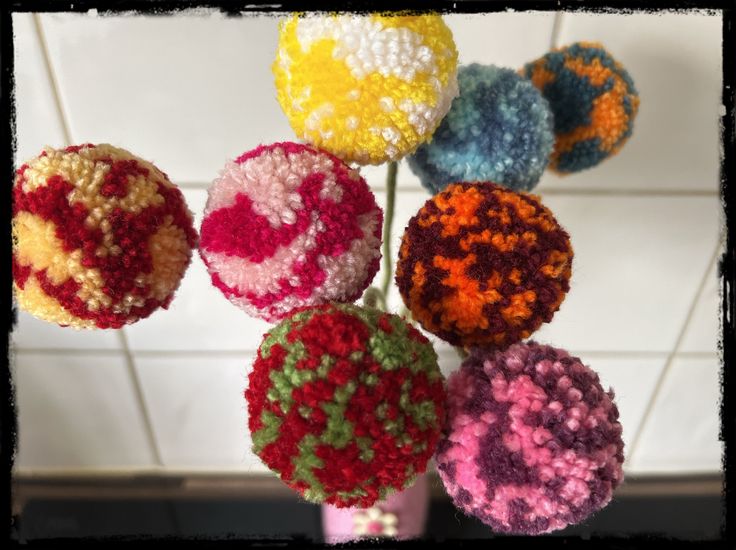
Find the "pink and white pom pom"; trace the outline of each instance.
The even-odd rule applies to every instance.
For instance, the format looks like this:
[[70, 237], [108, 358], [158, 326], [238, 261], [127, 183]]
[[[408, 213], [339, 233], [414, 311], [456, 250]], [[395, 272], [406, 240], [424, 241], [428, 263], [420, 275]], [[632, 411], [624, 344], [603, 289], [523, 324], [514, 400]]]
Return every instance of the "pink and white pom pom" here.
[[502, 533], [533, 534], [547, 533], [580, 522], [609, 503], [613, 492], [623, 479], [623, 445], [617, 407], [613, 401], [613, 392], [604, 390], [596, 373], [563, 350], [532, 342], [515, 344], [503, 351], [473, 349], [460, 368], [448, 378], [448, 413], [446, 427], [435, 456], [438, 472], [448, 493], [457, 507]]
[[286, 142], [260, 146], [227, 163], [220, 175], [211, 185], [201, 228], [200, 252], [215, 285], [233, 303], [251, 315], [272, 322], [278, 321], [297, 308], [322, 304], [329, 301], [352, 302], [359, 298], [378, 270], [380, 259], [382, 212], [364, 179], [337, 157], [309, 145]]

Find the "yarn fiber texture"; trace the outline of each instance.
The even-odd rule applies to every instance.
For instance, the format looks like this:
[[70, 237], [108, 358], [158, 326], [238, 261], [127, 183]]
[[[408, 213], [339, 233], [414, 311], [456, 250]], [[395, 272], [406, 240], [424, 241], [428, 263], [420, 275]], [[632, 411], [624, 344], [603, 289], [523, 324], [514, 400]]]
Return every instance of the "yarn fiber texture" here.
[[326, 304], [318, 307], [301, 310], [283, 321], [263, 338], [245, 393], [254, 453], [289, 486], [311, 502], [324, 502], [339, 507], [368, 507], [392, 493], [410, 486], [417, 475], [425, 471], [428, 461], [434, 452], [445, 415], [445, 391], [435, 352], [427, 338], [398, 316], [348, 304]]
[[429, 138], [439, 124], [457, 93], [457, 53], [451, 32], [439, 15], [413, 16], [334, 15], [293, 17], [281, 24], [277, 57], [273, 65], [278, 100], [297, 136], [331, 152], [346, 161], [364, 164], [378, 164], [403, 157]]
[[355, 301], [370, 283], [379, 268], [383, 214], [364, 179], [337, 157], [308, 145], [285, 142], [259, 147], [226, 164], [219, 177], [211, 185], [202, 223], [200, 253], [209, 271], [213, 284], [233, 303], [251, 315], [274, 323], [297, 308], [335, 301]]
[[435, 458], [439, 475], [456, 506], [502, 533], [529, 534], [547, 533], [580, 522], [609, 503], [613, 491], [623, 480], [623, 451], [622, 432], [612, 390], [604, 391], [596, 373], [563, 350], [530, 342], [513, 345], [503, 352], [474, 349], [458, 371], [452, 373], [448, 380], [448, 419]]
[[576, 172], [595, 166], [605, 159], [617, 153], [632, 134], [634, 119], [638, 111], [640, 100], [631, 76], [600, 44], [592, 42], [578, 42], [551, 52], [539, 59], [526, 65], [522, 71], [542, 93], [549, 103], [554, 116], [555, 146], [550, 161], [550, 168], [561, 174]]
[[191, 250], [196, 244], [197, 236], [192, 224], [192, 216], [179, 189], [155, 166], [123, 149], [106, 144], [83, 144], [62, 149], [46, 148], [40, 155], [24, 164], [16, 172], [13, 190], [13, 250], [12, 267], [15, 296], [20, 307], [40, 319], [75, 328], [119, 328], [148, 316], [159, 307], [167, 308], [191, 260]]
[[568, 235], [549, 210], [533, 195], [511, 191], [491, 182], [465, 183], [451, 185], [430, 199], [409, 222], [402, 239], [396, 273], [396, 282], [404, 302], [412, 315], [424, 328], [453, 345], [504, 347], [528, 337], [544, 322], [550, 321], [569, 289], [573, 252]]
[[458, 68], [459, 97], [454, 100], [450, 110], [429, 142], [421, 145], [408, 159], [409, 165], [424, 187], [434, 194], [445, 188], [447, 184], [462, 181], [493, 181], [514, 190], [529, 191], [537, 184], [547, 165], [554, 143], [552, 115], [547, 102], [530, 81], [510, 69], [472, 64]]

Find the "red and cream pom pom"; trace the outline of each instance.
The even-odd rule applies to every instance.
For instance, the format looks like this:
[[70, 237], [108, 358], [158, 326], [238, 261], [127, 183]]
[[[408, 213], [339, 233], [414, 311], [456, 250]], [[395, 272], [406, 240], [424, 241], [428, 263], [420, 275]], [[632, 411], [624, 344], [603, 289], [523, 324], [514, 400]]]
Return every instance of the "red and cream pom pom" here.
[[364, 179], [338, 158], [311, 146], [286, 142], [259, 147], [228, 163], [211, 186], [201, 229], [200, 253], [210, 273], [213, 283], [233, 303], [251, 315], [270, 321], [277, 321], [297, 308], [322, 304], [330, 301], [351, 302], [359, 298], [379, 269], [382, 213]]
[[118, 328], [149, 316], [156, 308], [168, 306], [190, 261], [197, 237], [189, 210], [179, 189], [156, 167], [124, 150], [105, 144], [98, 145], [87, 144], [59, 150], [49, 148], [19, 168], [14, 182], [13, 229], [13, 272], [15, 296], [21, 308], [41, 319], [76, 328]]

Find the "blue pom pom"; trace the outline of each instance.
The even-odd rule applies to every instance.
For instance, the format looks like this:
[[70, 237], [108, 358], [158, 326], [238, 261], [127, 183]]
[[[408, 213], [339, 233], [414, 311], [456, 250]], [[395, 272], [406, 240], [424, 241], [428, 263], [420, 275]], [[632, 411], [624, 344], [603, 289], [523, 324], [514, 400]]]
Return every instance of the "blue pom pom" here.
[[459, 97], [454, 100], [450, 110], [443, 120], [430, 142], [422, 145], [408, 159], [409, 166], [420, 179], [423, 186], [435, 195], [452, 182], [492, 181], [514, 190], [530, 191], [538, 182], [547, 165], [554, 143], [552, 115], [547, 102], [531, 82], [510, 69], [472, 64], [458, 69]]

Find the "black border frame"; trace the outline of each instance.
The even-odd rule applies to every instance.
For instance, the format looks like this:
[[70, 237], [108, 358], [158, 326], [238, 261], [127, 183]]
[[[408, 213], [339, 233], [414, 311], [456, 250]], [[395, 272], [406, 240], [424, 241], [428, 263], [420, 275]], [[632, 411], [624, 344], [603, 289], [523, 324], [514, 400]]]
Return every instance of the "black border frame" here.
[[[213, 8], [233, 17], [245, 16], [253, 12], [317, 11], [326, 10], [364, 12], [369, 11], [397, 10], [478, 13], [502, 11], [512, 7], [515, 11], [589, 11], [607, 13], [707, 10], [723, 13], [723, 88], [722, 99], [725, 110], [721, 117], [721, 197], [724, 210], [725, 232], [725, 251], [719, 262], [722, 316], [722, 329], [720, 347], [723, 366], [721, 373], [722, 392], [720, 437], [724, 442], [724, 511], [720, 541], [689, 542], [649, 536], [625, 538], [594, 538], [587, 540], [569, 537], [540, 538], [528, 537], [497, 537], [490, 543], [495, 547], [542, 547], [559, 546], [570, 548], [591, 544], [611, 548], [635, 548], [660, 544], [670, 549], [697, 544], [704, 547], [736, 548], [736, 465], [730, 455], [736, 440], [736, 359], [736, 206], [736, 29], [736, 4], [727, 0], [700, 1], [696, 0], [557, 0], [472, 0], [468, 1], [432, 0], [363, 0], [292, 2], [249, 4], [243, 1], [123, 0], [13, 0], [0, 6], [0, 109], [2, 124], [0, 132], [1, 166], [7, 182], [13, 181], [16, 144], [14, 98], [14, 48], [11, 16], [15, 12], [84, 12], [93, 8], [106, 15], [134, 11], [142, 14], [166, 16], [188, 8]], [[17, 318], [12, 302], [11, 243], [10, 223], [13, 186], [6, 183], [0, 203], [0, 218], [6, 229], [0, 232], [0, 246], [3, 264], [0, 298], [0, 322], [6, 327], [7, 337], [0, 338], [0, 355], [5, 358], [0, 383], [0, 454], [2, 466], [2, 514], [8, 541], [14, 546], [20, 543], [12, 538], [11, 501], [11, 471], [14, 458], [17, 424], [9, 354], [10, 332]], [[22, 546], [44, 547], [135, 544], [146, 546], [165, 543], [180, 546], [200, 546], [214, 544], [224, 547], [263, 546], [293, 546], [322, 547], [304, 540], [241, 540], [225, 539], [213, 541], [169, 538], [161, 539], [126, 537], [111, 539], [64, 539], [31, 541]], [[349, 544], [350, 548], [424, 546], [432, 542], [361, 541]], [[454, 547], [486, 546], [488, 541], [450, 541]]]

